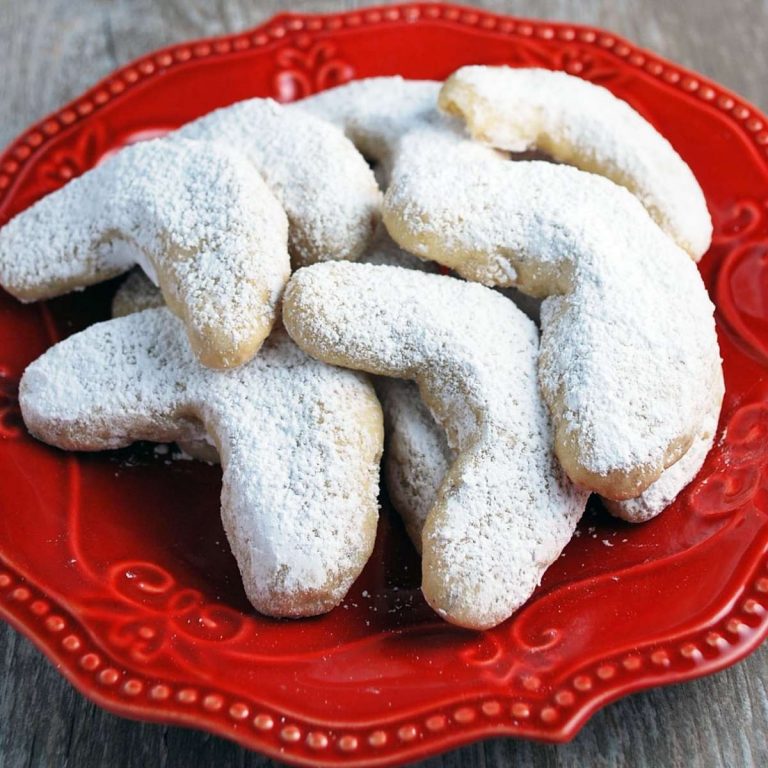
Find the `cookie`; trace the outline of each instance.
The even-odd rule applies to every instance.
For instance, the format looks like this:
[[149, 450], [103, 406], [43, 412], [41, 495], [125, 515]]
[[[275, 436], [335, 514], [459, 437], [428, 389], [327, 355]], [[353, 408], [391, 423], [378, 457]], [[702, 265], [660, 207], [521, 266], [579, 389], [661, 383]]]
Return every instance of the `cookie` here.
[[384, 220], [390, 234], [406, 250], [456, 270], [463, 277], [489, 285], [514, 286], [533, 297], [542, 297], [539, 381], [553, 420], [556, 453], [571, 480], [617, 502], [639, 496], [687, 451], [704, 425], [723, 380], [711, 304], [694, 262], [656, 225], [632, 193], [604, 178], [563, 165], [541, 162], [499, 162], [480, 144], [459, 143], [444, 131], [413, 131], [399, 141], [399, 160], [385, 198]]
[[203, 364], [218, 368], [235, 366], [251, 358], [269, 333], [277, 315], [277, 305], [291, 268], [287, 249], [287, 219], [279, 203], [254, 168], [237, 152], [220, 145], [184, 140], [159, 139], [130, 146], [24, 211], [0, 230], [0, 284], [24, 302], [42, 299], [111, 278], [138, 263], [158, 282], [170, 307], [184, 321], [191, 346]]
[[20, 385], [20, 405], [29, 432], [48, 443], [69, 450], [102, 450], [123, 447], [137, 440], [170, 441], [204, 440], [210, 434], [221, 457], [223, 472], [221, 511], [224, 527], [241, 572], [246, 593], [258, 611], [272, 616], [307, 616], [323, 613], [338, 604], [362, 569], [373, 548], [378, 514], [378, 478], [383, 436], [381, 409], [369, 381], [362, 375], [325, 365], [304, 354], [281, 330], [274, 331], [253, 361], [233, 371], [219, 372], [204, 368], [195, 360], [185, 340], [182, 322], [164, 307], [97, 324], [54, 346], [27, 368]]
[[[437, 115], [432, 99], [438, 88], [436, 83], [376, 78], [339, 87], [299, 103], [341, 126], [361, 150], [384, 166], [388, 187], [384, 210], [385, 223], [398, 243], [420, 258], [433, 259], [473, 280], [510, 289], [519, 288], [530, 297], [526, 310], [536, 316], [536, 300], [564, 288], [556, 283], [570, 270], [556, 263], [573, 240], [594, 238], [595, 222], [603, 222], [601, 252], [616, 251], [606, 268], [608, 285], [601, 276], [579, 274], [590, 300], [618, 308], [615, 350], [611, 350], [610, 320], [592, 322], [589, 310], [578, 319], [569, 337], [582, 336], [579, 353], [573, 366], [560, 335], [568, 320], [562, 320], [552, 337], [554, 312], [544, 321], [544, 347], [555, 364], [542, 366], [542, 377], [557, 429], [558, 454], [573, 480], [614, 500], [638, 497], [704, 433], [711, 405], [723, 388], [710, 305], [696, 273], [689, 269], [678, 283], [676, 267], [667, 272], [674, 247], [653, 226], [642, 206], [607, 181], [574, 169], [541, 162], [504, 162], [509, 155], [466, 139], [462, 125], [450, 115]], [[478, 216], [519, 227], [513, 234], [516, 242], [488, 243], [488, 233], [476, 227], [454, 258], [407, 232], [401, 221], [409, 217], [416, 230], [429, 231], [431, 210], [418, 197], [431, 193], [450, 214], [433, 227], [443, 239], [452, 238], [451, 215], [469, 228]], [[508, 251], [527, 239], [534, 251], [549, 246], [544, 270], [539, 257], [515, 264]], [[635, 293], [635, 281], [649, 282], [643, 273], [647, 250], [660, 252], [648, 272], [664, 272], [660, 285]], [[653, 314], [649, 332], [634, 334], [633, 306], [643, 303], [637, 324]], [[631, 234], [619, 232], [611, 243], [612, 221], [623, 221], [628, 214]], [[638, 388], [640, 400], [625, 401], [621, 395], [625, 380]], [[685, 294], [684, 320], [676, 328], [672, 309]], [[494, 217], [492, 195], [508, 198]], [[611, 443], [611, 417], [624, 424]], [[665, 411], [675, 411], [678, 397], [686, 405], [669, 420]], [[709, 221], [705, 206], [699, 206], [698, 223]], [[547, 304], [563, 308], [570, 300], [554, 298]], [[464, 205], [468, 191], [475, 193], [473, 209]], [[622, 279], [619, 260], [632, 261]], [[586, 354], [593, 340], [599, 342], [597, 354]], [[653, 371], [660, 360], [663, 371], [656, 382]], [[569, 217], [559, 224], [559, 213], [570, 208]], [[622, 308], [623, 295], [630, 294], [635, 298]], [[611, 297], [610, 282], [623, 289]], [[599, 268], [593, 255], [587, 270]], [[597, 392], [606, 381], [610, 385], [604, 393]], [[665, 392], [671, 370], [673, 385]], [[671, 175], [684, 178], [687, 169]], [[675, 359], [685, 361], [675, 371]], [[579, 313], [571, 307], [569, 319]]]
[[538, 334], [534, 324], [506, 298], [489, 289], [452, 278], [395, 267], [335, 262], [305, 268], [294, 273], [284, 296], [283, 321], [288, 332], [303, 350], [323, 361], [381, 375], [416, 380], [422, 396], [443, 427], [456, 458], [447, 473], [422, 532], [423, 592], [434, 609], [450, 622], [478, 629], [491, 627], [507, 618], [529, 598], [546, 568], [560, 555], [583, 511], [587, 495], [567, 481], [553, 454], [549, 420], [537, 386]]
[[430, 511], [435, 504], [443, 480], [454, 460], [454, 454], [447, 442], [445, 432], [437, 423], [419, 395], [418, 387], [413, 382], [382, 378], [376, 382], [376, 390], [383, 410], [385, 429], [385, 450], [382, 471], [390, 501], [402, 520], [408, 535], [418, 552], [422, 551], [422, 532]]
[[604, 88], [563, 72], [501, 66], [467, 66], [459, 69], [447, 79], [439, 94], [439, 105], [446, 113], [463, 117], [473, 138], [490, 146], [513, 152], [522, 152], [534, 149], [543, 151], [556, 160], [604, 176], [625, 187], [639, 198], [657, 224], [697, 261], [706, 252], [711, 242], [712, 224], [703, 193], [692, 171], [670, 144], [655, 128], [628, 104]]

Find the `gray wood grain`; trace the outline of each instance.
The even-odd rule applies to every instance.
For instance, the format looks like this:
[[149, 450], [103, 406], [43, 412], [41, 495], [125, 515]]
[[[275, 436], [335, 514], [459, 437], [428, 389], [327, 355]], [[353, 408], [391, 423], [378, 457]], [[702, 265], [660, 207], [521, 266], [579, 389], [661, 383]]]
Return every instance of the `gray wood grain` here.
[[[493, 740], [457, 750], [422, 764], [431, 768], [481, 768], [565, 766], [621, 766], [687, 768], [694, 766], [734, 768], [768, 765], [768, 647], [764, 646], [749, 659], [717, 675], [694, 682], [638, 694], [617, 703], [598, 713], [570, 745], [547, 746], [508, 739]], [[25, 126], [72, 97], [118, 65], [150, 49], [182, 39], [237, 30], [256, 24], [284, 7], [272, 0], [116, 0], [0, 0], [0, 144], [5, 144]], [[228, 766], [266, 766], [275, 764], [221, 739], [200, 732], [128, 721], [108, 714], [78, 695], [30, 643], [8, 627], [0, 624], [0, 768], [27, 766], [119, 767], [130, 768]], [[768, 48], [765, 44], [768, 15], [767, 0], [615, 0], [494, 0], [474, 4], [507, 13], [589, 23], [607, 27], [725, 84], [765, 110], [768, 106]], [[355, 2], [293, 0], [292, 10], [330, 11], [360, 5]]]

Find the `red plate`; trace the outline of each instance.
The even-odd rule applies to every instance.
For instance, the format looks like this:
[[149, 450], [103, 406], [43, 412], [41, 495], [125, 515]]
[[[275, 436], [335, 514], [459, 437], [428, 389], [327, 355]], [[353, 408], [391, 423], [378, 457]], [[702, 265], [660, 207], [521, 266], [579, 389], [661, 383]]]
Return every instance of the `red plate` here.
[[267, 620], [249, 609], [218, 518], [219, 470], [201, 464], [173, 461], [144, 445], [112, 454], [70, 455], [47, 447], [26, 436], [15, 395], [23, 368], [58, 338], [105, 316], [114, 283], [41, 305], [24, 306], [0, 294], [0, 612], [38, 645], [85, 695], [121, 715], [204, 728], [291, 763], [388, 765], [421, 757], [479, 738], [500, 734], [567, 741], [601, 705], [633, 691], [711, 673], [745, 656], [768, 634], [768, 475], [768, 133], [764, 116], [725, 89], [606, 32], [572, 25], [525, 21], [452, 6], [411, 4], [330, 16], [279, 16], [252, 32], [167, 48], [125, 67], [21, 136], [0, 158], [0, 222], [126, 143], [167, 130], [216, 107], [254, 95], [290, 100], [359, 76], [400, 74], [412, 78], [442, 78], [464, 63], [501, 63], [562, 69], [606, 86], [652, 121], [682, 153], [703, 185], [715, 222], [714, 245], [700, 266], [715, 302], [727, 384], [720, 440], [697, 480], [661, 518], [635, 529], [593, 509], [532, 600], [510, 621], [485, 634], [463, 631], [437, 620], [420, 597], [418, 561], [393, 515], [384, 512], [376, 554], [342, 607], [322, 618], [295, 622]]

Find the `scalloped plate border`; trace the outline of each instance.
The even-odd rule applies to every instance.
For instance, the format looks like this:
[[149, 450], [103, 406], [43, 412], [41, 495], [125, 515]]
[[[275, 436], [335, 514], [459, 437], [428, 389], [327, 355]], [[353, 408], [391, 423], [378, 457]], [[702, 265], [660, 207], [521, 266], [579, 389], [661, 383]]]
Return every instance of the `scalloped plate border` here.
[[[282, 714], [269, 705], [232, 698], [228, 694], [143, 676], [125, 668], [92, 642], [84, 626], [47, 596], [44, 590], [0, 558], [0, 615], [31, 640], [81, 693], [109, 711], [131, 718], [204, 729], [283, 761], [299, 765], [392, 765], [425, 757], [487, 737], [516, 736], [557, 743], [571, 740], [594, 712], [623, 695], [667, 683], [685, 681], [718, 671], [744, 658], [768, 636], [768, 541], [763, 546], [744, 579], [744, 590], [725, 605], [717, 621], [672, 639], [584, 665], [541, 706], [502, 696], [457, 702], [366, 726], [341, 727]], [[454, 5], [411, 3], [330, 14], [280, 14], [250, 31], [174, 45], [145, 55], [117, 70], [77, 98], [23, 132], [0, 157], [0, 204], [12, 192], [15, 179], [49, 138], [87, 117], [117, 96], [163, 71], [196, 60], [264, 46], [307, 31], [332, 33], [344, 28], [374, 27], [402, 21], [439, 22], [504, 34], [511, 39], [559, 39], [593, 46], [716, 107], [747, 137], [764, 164], [768, 159], [768, 119], [753, 106], [721, 86], [609, 32], [583, 25], [521, 19]], [[674, 663], [689, 663], [689, 668], [672, 667]]]

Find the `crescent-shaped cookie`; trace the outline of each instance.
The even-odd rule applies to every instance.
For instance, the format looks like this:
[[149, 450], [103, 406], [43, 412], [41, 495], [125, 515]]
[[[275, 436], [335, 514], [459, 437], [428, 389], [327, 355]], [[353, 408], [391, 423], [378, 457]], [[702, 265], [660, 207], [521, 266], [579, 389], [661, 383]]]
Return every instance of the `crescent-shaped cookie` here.
[[656, 226], [638, 200], [626, 190], [604, 178], [563, 165], [540, 162], [499, 162], [481, 145], [458, 141], [446, 132], [426, 129], [409, 133], [399, 141], [398, 162], [385, 199], [384, 219], [391, 236], [408, 251], [456, 270], [462, 276], [488, 285], [515, 286], [531, 296], [546, 297], [541, 309], [542, 339], [539, 380], [553, 419], [556, 453], [571, 480], [611, 500], [636, 498], [685, 453], [700, 432], [723, 381], [712, 307], [695, 264]]
[[277, 304], [291, 270], [287, 248], [287, 220], [279, 203], [252, 166], [239, 153], [220, 145], [186, 140], [161, 139], [132, 145], [32, 206], [0, 229], [0, 284], [25, 302], [46, 298], [111, 278], [138, 263], [157, 280], [172, 311], [183, 319], [191, 345], [203, 364], [218, 368], [236, 366], [251, 358], [270, 332], [277, 313]]
[[658, 225], [697, 261], [706, 252], [711, 242], [712, 224], [703, 193], [690, 168], [662, 135], [626, 102], [616, 97], [607, 89], [563, 72], [500, 66], [465, 66], [448, 78], [440, 91], [439, 105], [446, 113], [463, 117], [473, 138], [490, 146], [513, 152], [539, 149], [557, 160], [606, 177], [630, 190], [641, 201]]
[[450, 622], [473, 628], [487, 628], [504, 620], [527, 600], [547, 567], [560, 555], [583, 511], [587, 494], [568, 483], [553, 454], [549, 420], [537, 386], [538, 333], [533, 323], [507, 299], [496, 292], [453, 278], [394, 267], [335, 262], [304, 268], [294, 274], [286, 290], [283, 311], [284, 327], [304, 351], [327, 362], [390, 377], [413, 379], [444, 428], [457, 457], [447, 473], [422, 533], [422, 591], [435, 610]]
[[[415, 547], [421, 552], [421, 533], [429, 511], [433, 505], [439, 488], [454, 456], [446, 440], [444, 431], [437, 423], [419, 395], [418, 388], [411, 382], [382, 377], [375, 384], [384, 415], [386, 447], [382, 470], [392, 504], [400, 516]], [[669, 467], [638, 497], [623, 501], [602, 500], [611, 514], [633, 523], [645, 522], [663, 512], [697, 475], [714, 442], [724, 387], [721, 377], [713, 391], [710, 407], [690, 448], [676, 463]], [[383, 233], [378, 233], [370, 252], [360, 259], [363, 263], [384, 264], [422, 270], [434, 270], [436, 263], [421, 261], [402, 250]], [[518, 308], [538, 323], [541, 302], [513, 289], [501, 289], [502, 294], [513, 300]], [[184, 447], [189, 452], [195, 452], [207, 459], [208, 445]], [[144, 293], [135, 299], [139, 307], [153, 287], [147, 280]], [[126, 290], [135, 288], [126, 281]]]
[[29, 432], [50, 444], [69, 450], [98, 450], [118, 448], [139, 440], [166, 441], [213, 438], [223, 466], [221, 517], [250, 601], [262, 613], [278, 616], [309, 616], [327, 611], [339, 603], [367, 561], [374, 543], [378, 513], [378, 475], [383, 436], [381, 409], [369, 381], [359, 374], [331, 367], [306, 356], [280, 329], [271, 335], [256, 358], [234, 371], [218, 372], [200, 366], [189, 350], [181, 322], [164, 307], [94, 325], [56, 345], [28, 367], [20, 384], [20, 404]]

